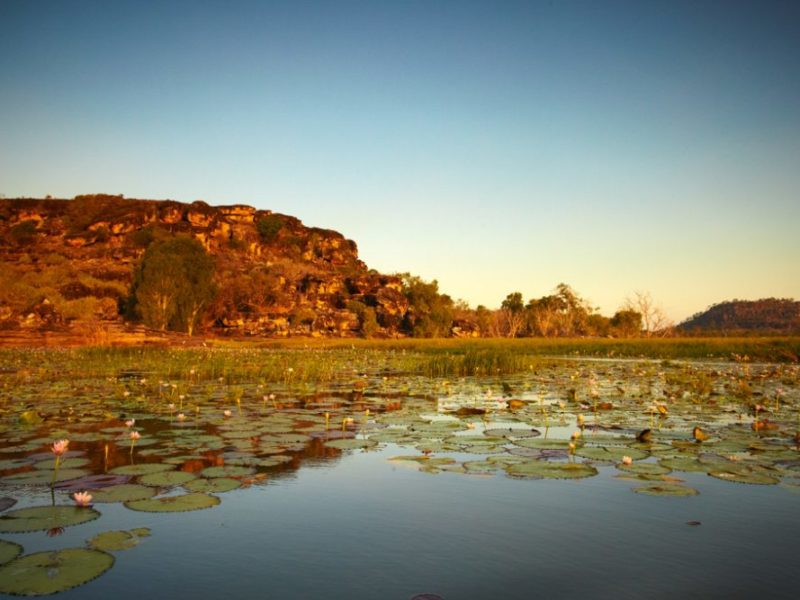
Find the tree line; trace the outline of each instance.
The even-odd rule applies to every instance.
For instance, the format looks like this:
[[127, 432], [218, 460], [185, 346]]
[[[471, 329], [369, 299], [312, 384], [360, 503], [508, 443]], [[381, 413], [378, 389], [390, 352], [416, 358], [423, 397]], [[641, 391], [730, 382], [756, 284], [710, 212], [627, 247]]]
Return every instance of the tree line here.
[[[497, 310], [479, 306], [473, 310], [465, 301], [457, 301], [440, 291], [436, 280], [429, 282], [407, 272], [400, 275], [403, 292], [409, 308], [396, 325], [399, 333], [417, 337], [479, 336], [484, 337], [547, 337], [602, 336], [624, 337], [663, 335], [671, 327], [649, 293], [637, 292], [611, 317], [603, 316], [567, 284], [560, 283], [551, 294], [525, 302], [521, 292], [508, 293]], [[148, 239], [146, 249], [135, 271], [129, 297], [125, 303], [124, 312], [129, 319], [137, 319], [154, 329], [186, 332], [191, 335], [206, 322], [213, 308], [224, 311], [231, 301], [228, 286], [216, 284], [215, 262], [200, 242], [189, 236]], [[345, 303], [345, 308], [357, 316], [361, 335], [371, 337], [382, 334], [384, 330], [374, 307], [354, 299]], [[293, 324], [313, 323], [315, 316], [311, 308], [296, 309], [304, 314], [291, 320]], [[248, 281], [248, 286], [266, 285], [268, 274]], [[259, 300], [271, 305], [269, 293]], [[273, 227], [267, 235], [274, 235]]]

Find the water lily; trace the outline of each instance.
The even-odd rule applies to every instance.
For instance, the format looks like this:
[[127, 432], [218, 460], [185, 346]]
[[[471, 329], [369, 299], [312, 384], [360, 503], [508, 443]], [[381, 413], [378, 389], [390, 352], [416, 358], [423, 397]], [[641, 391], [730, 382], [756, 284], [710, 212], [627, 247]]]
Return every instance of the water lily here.
[[130, 420], [126, 420], [125, 423], [126, 427], [130, 428], [134, 426], [135, 422], [135, 419], [128, 419]]
[[73, 496], [76, 506], [81, 507], [91, 507], [92, 495], [87, 492], [76, 492]]
[[51, 484], [51, 488], [55, 484], [62, 456], [64, 455], [67, 450], [69, 444], [69, 440], [65, 439], [56, 441], [52, 444], [51, 450], [55, 456], [55, 461], [53, 477]]
[[579, 430], [575, 430], [571, 435], [571, 439], [574, 440], [578, 440], [581, 436], [581, 431]]
[[141, 436], [139, 432], [134, 430], [130, 432], [129, 436], [131, 441], [131, 445], [130, 450], [131, 454], [133, 453], [136, 440], [140, 439]]
[[625, 455], [622, 458], [622, 464], [625, 465], [631, 465], [633, 461], [632, 458], [632, 457]]
[[186, 418], [184, 413], [178, 413], [177, 417], [178, 421], [184, 421], [185, 419]]
[[65, 439], [57, 441], [53, 443], [51, 450], [56, 456], [56, 463], [58, 463], [60, 458], [67, 450], [69, 444], [69, 440]]

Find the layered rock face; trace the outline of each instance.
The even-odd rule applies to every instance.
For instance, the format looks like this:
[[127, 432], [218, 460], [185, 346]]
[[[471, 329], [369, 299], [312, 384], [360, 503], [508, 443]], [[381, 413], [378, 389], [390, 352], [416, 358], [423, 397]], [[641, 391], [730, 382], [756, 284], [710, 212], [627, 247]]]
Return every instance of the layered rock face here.
[[0, 330], [57, 330], [78, 322], [121, 323], [134, 271], [148, 244], [176, 234], [195, 237], [215, 259], [218, 294], [203, 323], [205, 330], [220, 334], [283, 336], [296, 334], [346, 336], [359, 334], [364, 308], [374, 310], [381, 335], [400, 335], [408, 306], [400, 278], [371, 271], [358, 258], [356, 244], [335, 231], [305, 227], [297, 218], [243, 205], [213, 207], [201, 201], [188, 204], [171, 201], [131, 200], [119, 196], [95, 195], [65, 199], [0, 199]]

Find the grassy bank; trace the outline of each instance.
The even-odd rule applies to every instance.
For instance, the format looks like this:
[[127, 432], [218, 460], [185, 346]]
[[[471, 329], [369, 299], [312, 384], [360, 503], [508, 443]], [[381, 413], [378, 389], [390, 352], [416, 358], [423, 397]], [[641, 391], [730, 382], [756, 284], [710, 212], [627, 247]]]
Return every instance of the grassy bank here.
[[389, 376], [400, 373], [439, 377], [505, 374], [531, 370], [549, 358], [566, 357], [796, 363], [800, 354], [800, 338], [751, 338], [732, 338], [637, 339], [633, 340], [577, 339], [461, 340], [457, 339], [349, 340], [319, 340], [299, 339], [246, 342], [215, 341], [206, 348], [123, 348], [93, 347], [73, 349], [0, 349], [0, 370], [18, 373], [36, 371], [57, 378], [68, 372], [90, 376], [171, 379], [215, 380], [229, 383], [252, 382], [314, 383], [353, 378], [365, 373]]

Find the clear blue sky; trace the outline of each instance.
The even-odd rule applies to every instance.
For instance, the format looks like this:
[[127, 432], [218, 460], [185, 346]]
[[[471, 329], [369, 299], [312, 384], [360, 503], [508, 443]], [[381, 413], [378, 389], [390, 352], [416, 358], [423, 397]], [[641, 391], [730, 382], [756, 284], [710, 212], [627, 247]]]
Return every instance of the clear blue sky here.
[[498, 305], [508, 292], [520, 290], [526, 298], [543, 295], [564, 280], [609, 315], [633, 290], [649, 290], [676, 321], [723, 299], [800, 296], [800, 2], [607, 1], [493, 2], [443, 1], [305, 2], [0, 1], [0, 192], [7, 197], [109, 192], [133, 197], [248, 204], [298, 216], [307, 224], [336, 229], [358, 242], [362, 259], [382, 272], [407, 271], [439, 280], [441, 289], [472, 304]]

